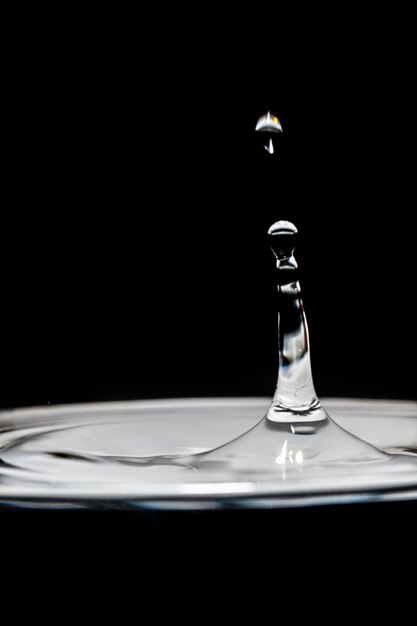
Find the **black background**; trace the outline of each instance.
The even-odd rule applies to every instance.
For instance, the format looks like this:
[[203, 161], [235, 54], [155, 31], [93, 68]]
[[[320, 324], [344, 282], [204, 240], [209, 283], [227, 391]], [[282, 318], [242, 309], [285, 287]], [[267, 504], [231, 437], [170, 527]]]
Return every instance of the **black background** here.
[[[80, 401], [202, 395], [273, 395], [277, 366], [274, 261], [266, 242], [266, 230], [276, 219], [292, 219], [300, 230], [299, 260], [310, 329], [315, 380], [319, 395], [415, 398], [415, 342], [414, 131], [413, 43], [407, 15], [390, 12], [296, 7], [292, 14], [277, 3], [261, 3], [245, 8], [171, 7], [139, 8], [131, 14], [109, 10], [22, 13], [8, 24], [3, 99], [9, 110], [2, 123], [6, 136], [2, 214], [2, 346], [0, 403], [2, 407]], [[162, 610], [160, 597], [167, 597], [167, 608], [188, 606], [187, 582], [191, 579], [205, 612], [220, 589], [227, 598], [236, 578], [241, 585], [234, 607], [243, 596], [275, 600], [275, 587], [263, 587], [264, 567], [276, 566], [279, 587], [297, 578], [296, 590], [305, 594], [313, 569], [329, 566], [324, 578], [315, 579], [312, 595], [324, 592], [320, 582], [329, 580], [329, 569], [342, 577], [351, 566], [359, 568], [361, 585], [378, 569], [383, 585], [385, 556], [406, 552], [412, 516], [411, 504], [395, 508], [366, 505], [348, 508], [194, 515], [3, 513], [3, 537], [9, 537], [15, 580], [23, 561], [30, 579], [42, 558], [46, 594], [59, 593], [51, 572], [71, 587], [73, 567], [83, 588], [73, 587], [65, 606], [88, 593], [90, 582], [107, 580], [117, 608], [125, 603], [124, 590], [142, 606], [144, 581], [158, 599], [152, 610]], [[278, 115], [285, 130], [275, 158], [269, 158], [256, 142], [254, 123], [268, 108]], [[224, 562], [221, 579], [208, 576], [205, 566]], [[380, 544], [372, 530], [385, 522], [389, 528]]]
[[[383, 14], [331, 16], [314, 11], [293, 16], [273, 4], [235, 10], [145, 9], [134, 16], [97, 13], [24, 16], [11, 27], [9, 104], [11, 115], [6, 124], [12, 136], [5, 177], [9, 192], [4, 197], [2, 239], [2, 406], [185, 395], [272, 395], [277, 367], [274, 262], [264, 238], [269, 225], [278, 219], [294, 220], [301, 234], [297, 255], [301, 266], [305, 304], [309, 320], [316, 387], [320, 395], [415, 398], [414, 257], [413, 209], [415, 204], [411, 152], [414, 135], [411, 52], [405, 17], [399, 25]], [[257, 144], [254, 129], [257, 118], [269, 109], [278, 115], [285, 130], [274, 159]]]

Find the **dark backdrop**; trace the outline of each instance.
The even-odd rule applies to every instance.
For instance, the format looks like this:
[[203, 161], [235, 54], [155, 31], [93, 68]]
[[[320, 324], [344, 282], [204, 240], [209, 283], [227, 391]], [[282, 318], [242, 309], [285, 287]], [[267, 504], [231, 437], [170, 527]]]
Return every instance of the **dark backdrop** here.
[[[278, 219], [294, 220], [301, 234], [298, 252], [310, 329], [316, 386], [321, 395], [415, 397], [415, 331], [414, 326], [415, 262], [413, 218], [415, 195], [410, 147], [414, 145], [411, 45], [405, 18], [390, 22], [386, 16], [307, 14], [288, 16], [277, 5], [260, 5], [237, 11], [168, 9], [141, 10], [135, 15], [92, 14], [44, 16], [23, 15], [10, 26], [8, 102], [12, 108], [5, 124], [13, 137], [7, 159], [2, 235], [2, 406], [185, 395], [271, 395], [275, 384], [277, 361], [274, 262], [264, 236], [270, 224]], [[254, 129], [257, 118], [269, 109], [278, 115], [285, 130], [273, 159], [257, 144]]]
[[[365, 16], [363, 9], [308, 9], [298, 4], [291, 16], [280, 3], [257, 3], [247, 8], [156, 6], [151, 10], [140, 3], [134, 13], [100, 9], [21, 9], [13, 21], [4, 20], [3, 133], [11, 138], [4, 148], [1, 256], [1, 369], [0, 406], [167, 396], [273, 394], [277, 368], [274, 262], [264, 237], [271, 222], [283, 218], [295, 221], [301, 234], [298, 252], [310, 329], [316, 386], [320, 394], [415, 398], [415, 251], [413, 217], [415, 203], [413, 149], [415, 142], [411, 19], [391, 7]], [[20, 613], [55, 602], [69, 615], [123, 615], [126, 608], [170, 617], [190, 610], [218, 615], [254, 609], [256, 616], [290, 612], [298, 618], [313, 607], [321, 616], [329, 593], [356, 617], [359, 598], [369, 601], [369, 583], [375, 580], [386, 607], [407, 597], [407, 576], [391, 565], [392, 555], [407, 557], [412, 540], [414, 502], [265, 511], [161, 512], [1, 511], [6, 593], [18, 591]], [[269, 108], [280, 117], [284, 131], [276, 158], [272, 159], [255, 142], [254, 123]], [[371, 598], [373, 618], [379, 605]]]

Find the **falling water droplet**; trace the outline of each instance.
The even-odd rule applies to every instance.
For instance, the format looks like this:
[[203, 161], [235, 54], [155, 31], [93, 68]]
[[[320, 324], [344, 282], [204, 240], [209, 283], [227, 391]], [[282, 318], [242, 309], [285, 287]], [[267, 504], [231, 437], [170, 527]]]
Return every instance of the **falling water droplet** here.
[[282, 134], [283, 130], [280, 122], [277, 116], [268, 111], [268, 112], [260, 117], [256, 123], [255, 130], [259, 134], [263, 148], [272, 156], [276, 153], [276, 149], [279, 136]]

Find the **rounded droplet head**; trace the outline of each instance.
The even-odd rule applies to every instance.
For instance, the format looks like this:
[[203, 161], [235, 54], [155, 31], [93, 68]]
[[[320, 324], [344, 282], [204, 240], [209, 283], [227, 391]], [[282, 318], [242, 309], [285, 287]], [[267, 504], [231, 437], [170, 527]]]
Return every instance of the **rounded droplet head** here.
[[290, 258], [294, 252], [297, 240], [298, 231], [294, 224], [285, 220], [281, 220], [274, 223], [268, 230], [268, 237], [270, 246], [277, 259], [281, 260]]
[[267, 113], [259, 117], [257, 121], [255, 129], [256, 131], [265, 132], [279, 133], [283, 131], [281, 124], [277, 116], [268, 111]]
[[258, 118], [255, 128], [256, 132], [259, 136], [261, 144], [266, 151], [271, 156], [275, 154], [278, 144], [278, 137], [282, 134], [283, 130], [280, 122], [277, 116], [269, 111], [265, 114], [264, 114]]

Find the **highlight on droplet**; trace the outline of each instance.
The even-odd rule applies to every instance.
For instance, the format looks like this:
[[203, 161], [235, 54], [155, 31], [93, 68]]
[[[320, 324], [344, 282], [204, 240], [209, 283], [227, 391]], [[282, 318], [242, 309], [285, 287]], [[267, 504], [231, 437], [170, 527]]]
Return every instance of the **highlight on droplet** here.
[[271, 156], [276, 153], [277, 143], [279, 135], [283, 132], [282, 126], [278, 117], [269, 111], [258, 118], [255, 128], [255, 131], [260, 134], [261, 143], [266, 152]]
[[266, 132], [272, 132], [279, 133], [284, 131], [278, 117], [269, 111], [267, 113], [259, 117], [255, 127], [255, 131]]

